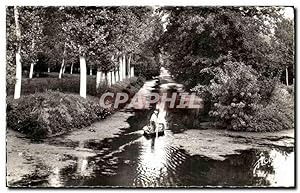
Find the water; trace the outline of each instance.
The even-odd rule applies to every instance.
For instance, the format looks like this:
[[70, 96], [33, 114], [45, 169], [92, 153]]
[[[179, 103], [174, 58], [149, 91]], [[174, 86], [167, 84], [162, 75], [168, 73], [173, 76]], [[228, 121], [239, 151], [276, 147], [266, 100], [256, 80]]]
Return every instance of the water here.
[[[167, 131], [165, 135], [159, 138], [147, 139], [139, 132], [133, 132], [140, 129], [138, 120], [144, 119], [143, 113], [139, 113], [135, 116], [130, 118], [129, 123], [135, 127], [125, 130], [117, 138], [110, 140], [105, 140], [100, 143], [92, 141], [87, 141], [83, 147], [98, 150], [106, 150], [94, 157], [74, 157], [75, 163], [58, 172], [56, 178], [60, 186], [126, 186], [149, 187], [161, 187], [202, 186], [289, 186], [293, 185], [293, 176], [288, 176], [294, 173], [293, 163], [294, 159], [294, 148], [272, 148], [267, 151], [261, 151], [254, 149], [243, 151], [238, 155], [230, 155], [223, 161], [214, 160], [198, 155], [191, 156], [183, 149], [173, 146], [168, 139], [172, 135], [172, 131]], [[262, 158], [269, 161], [267, 164], [260, 167], [254, 171], [255, 163]], [[56, 185], [48, 181], [44, 186], [51, 186]], [[269, 160], [265, 158], [273, 158]]]
[[[225, 160], [215, 160], [199, 155], [191, 155], [183, 148], [173, 143], [174, 141], [174, 134], [183, 132], [191, 126], [190, 122], [193, 123], [194, 111], [183, 110], [179, 111], [171, 111], [167, 109], [160, 109], [160, 113], [165, 113], [164, 120], [167, 126], [164, 136], [148, 139], [143, 136], [142, 128], [148, 123], [153, 111], [157, 106], [150, 109], [135, 111], [133, 116], [127, 120], [130, 126], [129, 128], [123, 129], [119, 135], [113, 138], [107, 138], [103, 140], [89, 140], [74, 144], [64, 144], [71, 147], [76, 147], [96, 153], [96, 157], [83, 154], [77, 157], [70, 156], [65, 159], [73, 160], [73, 163], [61, 169], [55, 169], [46, 181], [40, 182], [39, 186], [106, 186], [139, 187], [163, 187], [204, 186], [293, 186], [294, 182], [294, 148], [270, 147], [263, 150], [253, 149], [240, 151], [239, 154], [226, 156]], [[174, 89], [174, 85], [179, 93], [183, 85], [176, 85], [165, 70], [161, 75], [164, 83], [160, 87], [168, 93], [168, 87]], [[157, 86], [155, 81], [148, 81], [140, 92], [144, 95], [153, 92]]]

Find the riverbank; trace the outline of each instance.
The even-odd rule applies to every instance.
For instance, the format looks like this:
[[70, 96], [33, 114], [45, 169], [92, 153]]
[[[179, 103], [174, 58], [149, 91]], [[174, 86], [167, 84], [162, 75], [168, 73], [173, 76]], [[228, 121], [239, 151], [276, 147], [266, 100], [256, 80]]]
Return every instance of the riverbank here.
[[[90, 126], [80, 130], [74, 131], [64, 136], [47, 139], [42, 142], [34, 143], [23, 135], [10, 129], [7, 130], [7, 185], [10, 186], [23, 186], [34, 185], [34, 183], [39, 183], [48, 179], [49, 175], [55, 175], [55, 172], [62, 168], [75, 163], [72, 157], [90, 157], [95, 156], [97, 152], [90, 150], [92, 149], [85, 148], [82, 142], [93, 139], [101, 141], [106, 138], [111, 138], [118, 134], [122, 128], [128, 128], [129, 126], [126, 121], [131, 115], [130, 113], [116, 112], [107, 119], [95, 123]], [[57, 186], [54, 184], [50, 184], [50, 186]]]
[[[287, 148], [294, 147], [294, 129], [272, 132], [257, 133], [253, 132], [239, 132], [220, 129], [191, 129], [185, 131], [181, 133], [174, 134], [173, 137], [170, 137], [171, 142], [176, 146], [181, 147], [186, 150], [189, 154], [194, 155], [201, 155], [208, 158], [222, 161], [226, 159], [226, 156], [240, 154], [242, 150], [258, 149], [262, 151], [267, 150], [273, 147], [279, 147]], [[187, 140], [190, 143], [186, 143]]]

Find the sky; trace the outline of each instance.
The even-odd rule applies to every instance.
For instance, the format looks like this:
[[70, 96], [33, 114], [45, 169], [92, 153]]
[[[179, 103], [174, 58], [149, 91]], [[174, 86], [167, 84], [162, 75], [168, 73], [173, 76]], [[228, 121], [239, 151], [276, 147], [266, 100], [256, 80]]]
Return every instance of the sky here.
[[294, 18], [294, 11], [293, 7], [286, 7], [283, 12], [284, 12], [284, 16], [287, 18], [292, 19]]

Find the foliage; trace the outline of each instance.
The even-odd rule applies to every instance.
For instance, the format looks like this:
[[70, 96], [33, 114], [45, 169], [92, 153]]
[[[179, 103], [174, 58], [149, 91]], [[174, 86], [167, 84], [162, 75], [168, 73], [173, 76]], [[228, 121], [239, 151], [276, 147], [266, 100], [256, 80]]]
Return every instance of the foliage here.
[[[280, 8], [268, 7], [261, 8], [253, 7], [164, 7], [163, 10], [168, 17], [168, 24], [166, 30], [161, 39], [166, 59], [171, 71], [175, 78], [191, 87], [195, 86], [200, 82], [205, 81], [205, 77], [197, 75], [199, 71], [213, 64], [215, 60], [222, 56], [227, 55], [228, 51], [232, 53], [232, 57], [239, 61], [251, 66], [259, 73], [267, 77], [272, 78], [281, 73], [282, 67], [277, 65], [277, 58], [288, 59], [287, 57], [275, 51], [278, 48], [271, 43], [271, 39], [285, 41], [284, 36], [274, 36], [272, 32], [278, 26], [278, 22], [284, 17], [280, 14]], [[289, 52], [289, 56], [293, 57], [293, 54]]]
[[[118, 66], [118, 57], [125, 55], [128, 57], [132, 55], [131, 63], [138, 69], [140, 64], [134, 62], [134, 55], [139, 54], [146, 50], [149, 50], [153, 34], [158, 34], [159, 18], [153, 15], [153, 11], [152, 7], [53, 7], [37, 7], [24, 6], [19, 7], [22, 45], [22, 61], [23, 69], [29, 69], [29, 64], [33, 62], [39, 64], [39, 70], [43, 69], [44, 72], [47, 67], [58, 70], [63, 60], [68, 67], [72, 64], [78, 65], [78, 61], [79, 55], [85, 55], [88, 66], [106, 71]], [[16, 40], [15, 36], [13, 7], [7, 7], [7, 52], [8, 82], [14, 83], [14, 57]], [[147, 62], [148, 57], [144, 57], [144, 62]], [[153, 67], [158, 68], [155, 63]], [[47, 62], [40, 62], [42, 60]]]
[[[191, 90], [195, 91], [206, 100], [211, 100], [210, 116], [215, 117], [217, 121], [221, 121], [225, 128], [241, 131], [272, 131], [293, 128], [293, 101], [292, 96], [286, 89], [278, 88], [275, 83], [272, 90], [265, 91], [265, 84], [264, 86], [265, 81], [261, 81], [259, 75], [252, 67], [240, 62], [227, 60], [222, 67], [216, 67], [203, 69], [202, 72], [212, 73], [214, 78], [211, 80], [209, 85], [199, 85]], [[270, 95], [268, 100], [264, 99], [266, 94]]]
[[265, 106], [261, 106], [249, 124], [248, 131], [277, 131], [294, 128], [294, 95], [288, 92], [286, 86], [282, 85], [277, 85], [274, 91], [270, 103]]
[[15, 27], [14, 16], [14, 11], [13, 7], [7, 7], [6, 10], [6, 78], [7, 84], [14, 84], [15, 82], [15, 59], [16, 47], [17, 39], [15, 33]]
[[109, 113], [108, 111], [100, 107], [96, 100], [91, 98], [87, 99], [82, 99], [79, 95], [69, 94], [65, 94], [58, 92], [47, 92], [45, 93], [40, 93], [28, 95], [16, 100], [9, 98], [7, 101], [7, 126], [24, 134], [31, 138], [36, 139], [44, 138], [52, 135], [61, 134], [76, 128], [81, 128], [89, 125], [96, 120], [104, 119]]
[[277, 69], [285, 70], [285, 68], [287, 68], [291, 76], [289, 78], [293, 77], [295, 73], [294, 70], [294, 39], [294, 22], [293, 20], [283, 18], [283, 19], [279, 20], [274, 31], [274, 35], [271, 39], [271, 44], [274, 48], [272, 55], [274, 57], [273, 64]]
[[[205, 69], [202, 71], [209, 70], [214, 74], [214, 78], [210, 81], [210, 85], [206, 89], [211, 95], [212, 102], [213, 106], [210, 112], [210, 116], [216, 117], [234, 129], [242, 129], [242, 127], [246, 127], [251, 119], [251, 117], [257, 109], [257, 104], [259, 103], [260, 99], [258, 83], [258, 76], [256, 71], [252, 68], [242, 63], [236, 62], [228, 61], [221, 67], [216, 67], [212, 69]], [[201, 87], [196, 87], [197, 90]]]

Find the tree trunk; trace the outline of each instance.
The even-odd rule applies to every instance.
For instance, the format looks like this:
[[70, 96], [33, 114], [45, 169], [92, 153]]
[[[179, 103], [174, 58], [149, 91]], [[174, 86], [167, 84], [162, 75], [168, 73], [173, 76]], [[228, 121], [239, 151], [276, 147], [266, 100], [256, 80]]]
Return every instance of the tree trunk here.
[[114, 71], [115, 83], [118, 82], [117, 77], [117, 72], [115, 68]]
[[108, 86], [111, 86], [111, 72], [108, 72], [107, 75], [107, 82]]
[[66, 65], [64, 65], [62, 73], [63, 75], [65, 72]]
[[127, 66], [127, 77], [130, 78], [131, 78], [131, 69], [130, 65], [131, 61], [131, 54], [129, 54], [129, 56]]
[[62, 62], [59, 74], [59, 79], [63, 78], [62, 77], [64, 65], [64, 60], [63, 58]]
[[116, 67], [116, 82], [119, 82], [120, 80], [120, 78], [119, 67]]
[[130, 74], [132, 74], [129, 76], [134, 77], [134, 66], [132, 66], [130, 70]]
[[21, 43], [20, 45], [21, 33], [19, 23], [19, 14], [17, 6], [15, 6], [14, 9], [14, 13], [16, 29], [16, 35], [18, 42], [18, 49], [16, 53], [16, 78], [14, 94], [14, 99], [16, 99], [20, 98], [21, 92], [21, 88], [22, 72], [21, 55]]
[[80, 56], [80, 96], [84, 98], [86, 98], [86, 84], [87, 80], [86, 65], [86, 61], [84, 56]]
[[63, 72], [64, 74], [64, 64], [65, 66], [64, 62], [65, 64], [64, 58], [66, 50], [66, 42], [64, 45], [63, 57], [61, 66], [59, 74], [59, 79], [63, 78], [62, 77]]
[[122, 57], [119, 57], [119, 80], [122, 81], [123, 79], [123, 70], [122, 65], [123, 67], [122, 62]]
[[[30, 69], [29, 78], [31, 79], [33, 77], [34, 63], [33, 61], [30, 65]], [[33, 51], [35, 47], [35, 42], [33, 38], [32, 43], [32, 51]]]
[[289, 85], [288, 76], [288, 68], [286, 66], [286, 85], [288, 86]]
[[107, 73], [108, 72], [104, 72], [103, 75], [104, 75], [103, 78], [105, 83], [108, 84]]
[[101, 81], [102, 75], [102, 71], [101, 73], [100, 69], [98, 69], [96, 75], [96, 88], [100, 88], [99, 87]]
[[113, 86], [115, 83], [115, 75], [114, 71], [115, 70], [111, 71], [112, 81], [111, 82]]
[[19, 47], [17, 52], [16, 55], [16, 81], [15, 86], [14, 99], [19, 99], [21, 94], [21, 87], [22, 73], [21, 56], [21, 47]]
[[34, 64], [33, 61], [30, 65], [30, 69], [29, 76], [30, 80], [33, 76]]
[[122, 75], [125, 80], [126, 77], [126, 57], [124, 53], [123, 58], [123, 75]]
[[70, 74], [74, 73], [73, 72], [73, 61], [71, 65]]
[[134, 74], [134, 66], [132, 66], [130, 70], [131, 77], [132, 77], [136, 76]]

